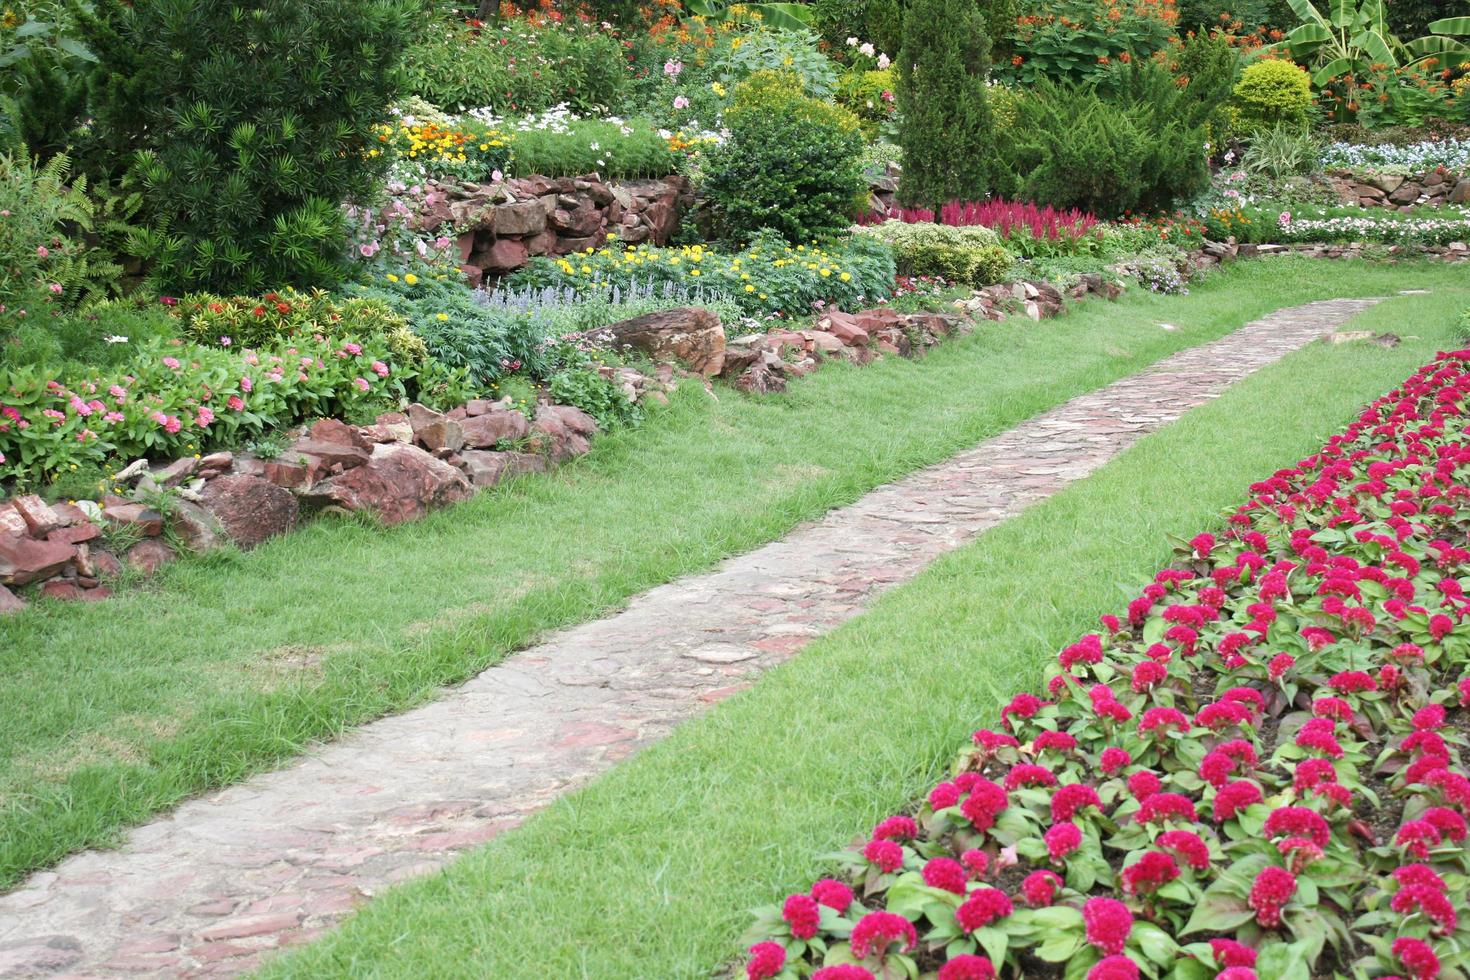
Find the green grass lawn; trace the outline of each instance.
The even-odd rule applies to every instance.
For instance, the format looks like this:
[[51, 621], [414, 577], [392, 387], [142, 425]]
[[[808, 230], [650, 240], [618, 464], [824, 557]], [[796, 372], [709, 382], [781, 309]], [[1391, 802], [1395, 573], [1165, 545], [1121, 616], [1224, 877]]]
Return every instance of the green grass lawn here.
[[1357, 318], [1353, 327], [1394, 331], [1412, 338], [1393, 351], [1366, 345], [1314, 345], [1252, 377], [1140, 443], [1098, 472], [940, 560], [914, 581], [887, 594], [867, 613], [805, 648], [798, 657], [595, 782], [434, 876], [395, 889], [368, 906], [341, 930], [264, 968], [268, 978], [345, 977], [645, 978], [704, 977], [737, 955], [749, 908], [806, 888], [823, 869], [818, 855], [841, 848], [927, 789], [973, 728], [996, 726], [999, 706], [1019, 689], [1036, 689], [1056, 650], [1123, 605], [1168, 557], [1165, 532], [1188, 535], [1219, 523], [1220, 511], [1242, 501], [1249, 483], [1299, 459], [1440, 348], [1457, 345], [1451, 319], [1470, 299], [1464, 286], [1387, 303]]
[[798, 522], [977, 442], [1065, 399], [1130, 374], [1173, 351], [1218, 337], [1270, 309], [1315, 298], [1389, 293], [1404, 286], [1452, 289], [1464, 272], [1441, 265], [1376, 266], [1284, 261], [1236, 266], [1181, 298], [1134, 293], [1118, 304], [1087, 302], [1065, 319], [1037, 325], [1020, 318], [943, 346], [922, 362], [887, 360], [862, 370], [833, 365], [780, 398], [758, 400], [723, 391], [716, 403], [692, 386], [641, 429], [600, 438], [591, 456], [550, 476], [522, 481], [412, 525], [384, 531], [353, 522], [327, 521], [243, 555], [229, 550], [171, 566], [147, 586], [100, 604], [40, 605], [0, 624], [0, 888], [78, 848], [114, 841], [119, 830], [193, 794], [279, 763], [313, 740], [431, 697], [441, 685], [463, 680], [550, 629], [601, 615], [633, 594], [779, 536]]

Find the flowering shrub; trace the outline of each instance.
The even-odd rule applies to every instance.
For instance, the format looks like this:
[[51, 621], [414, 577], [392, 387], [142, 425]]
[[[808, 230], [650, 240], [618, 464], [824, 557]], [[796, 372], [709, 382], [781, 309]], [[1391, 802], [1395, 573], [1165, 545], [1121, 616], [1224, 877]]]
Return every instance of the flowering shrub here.
[[685, 288], [701, 288], [712, 296], [725, 298], [750, 315], [777, 313], [788, 316], [805, 315], [829, 303], [851, 310], [889, 295], [896, 269], [891, 249], [869, 236], [855, 236], [850, 240], [825, 245], [789, 245], [772, 235], [759, 236], [745, 250], [725, 252], [696, 245], [670, 249], [647, 246], [593, 249], [556, 259], [536, 258], [508, 280], [513, 287], [572, 286], [581, 289], [597, 289], [612, 285], [626, 288], [641, 283], [674, 283]]
[[416, 178], [426, 174], [449, 176], [478, 181], [490, 180], [508, 171], [513, 151], [514, 136], [495, 126], [483, 124], [474, 119], [421, 120], [410, 115], [401, 117], [394, 123], [374, 126], [374, 135], [378, 144], [369, 151], [372, 155], [389, 154], [395, 161], [397, 174]]
[[151, 343], [139, 351], [125, 369], [108, 375], [62, 381], [30, 367], [0, 372], [0, 478], [32, 483], [83, 464], [99, 465], [112, 458], [167, 458], [232, 446], [275, 429], [320, 416], [361, 417], [376, 408], [395, 407], [409, 377], [395, 369], [384, 337], [303, 335], [274, 350], [209, 347], [177, 341]]
[[881, 821], [867, 843], [843, 855], [845, 873], [759, 912], [746, 976], [847, 978], [1040, 976], [1246, 980], [1327, 976], [1456, 977], [1466, 968], [1465, 874], [1470, 785], [1460, 758], [1470, 699], [1469, 549], [1462, 547], [1470, 490], [1459, 478], [1469, 460], [1470, 350], [1440, 355], [1366, 410], [1319, 451], [1255, 484], [1220, 532], [1195, 535], [1123, 611], [1061, 651], [1044, 696], [1020, 693], [957, 755], [953, 771], [907, 813]]
[[1112, 64], [1146, 58], [1165, 47], [1173, 37], [1178, 15], [1173, 0], [1068, 0], [1038, 4], [1018, 19], [1011, 70], [1018, 79], [1027, 85], [1041, 78], [1086, 82], [1101, 77]]

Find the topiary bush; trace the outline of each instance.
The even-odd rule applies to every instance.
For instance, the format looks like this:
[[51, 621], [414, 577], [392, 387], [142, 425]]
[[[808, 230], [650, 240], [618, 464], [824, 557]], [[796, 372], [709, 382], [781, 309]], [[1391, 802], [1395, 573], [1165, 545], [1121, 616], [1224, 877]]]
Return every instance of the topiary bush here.
[[170, 0], [99, 0], [81, 26], [98, 61], [90, 81], [94, 133], [114, 160], [129, 160], [146, 188], [146, 210], [152, 226], [132, 242], [138, 253], [154, 260], [157, 283], [166, 290], [208, 289], [253, 292], [274, 286], [330, 283], [340, 277], [346, 238], [340, 206], [345, 199], [368, 195], [384, 161], [367, 153], [373, 129], [399, 91], [399, 58], [416, 6], [411, 0], [238, 0], [229, 4]]
[[707, 156], [704, 191], [715, 209], [721, 233], [728, 239], [744, 242], [766, 227], [778, 231], [790, 242], [805, 241], [837, 231], [859, 207], [865, 184], [859, 159], [865, 145], [859, 121], [850, 111], [806, 96], [791, 72], [757, 72], [736, 87], [725, 121], [731, 137]]
[[1237, 111], [1242, 125], [1251, 128], [1269, 127], [1284, 124], [1304, 127], [1307, 121], [1307, 113], [1312, 101], [1310, 77], [1306, 71], [1292, 62], [1275, 59], [1264, 59], [1247, 66], [1233, 89], [1232, 107]]
[[878, 238], [893, 249], [898, 271], [901, 275], [939, 276], [951, 282], [984, 285], [999, 281], [1014, 262], [1014, 256], [1002, 246], [996, 231], [983, 226], [958, 226], [921, 222], [888, 221], [859, 229], [861, 233]]

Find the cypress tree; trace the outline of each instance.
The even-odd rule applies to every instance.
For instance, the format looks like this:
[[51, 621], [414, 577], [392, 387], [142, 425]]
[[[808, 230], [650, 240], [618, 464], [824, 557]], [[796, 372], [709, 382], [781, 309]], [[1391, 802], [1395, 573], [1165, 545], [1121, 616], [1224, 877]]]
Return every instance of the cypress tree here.
[[902, 47], [897, 63], [897, 96], [901, 119], [897, 140], [903, 152], [903, 170], [898, 193], [902, 203], [930, 208], [936, 212], [951, 199], [978, 199], [987, 196], [994, 176], [993, 123], [985, 95], [990, 46], [985, 19], [974, 0], [913, 0], [905, 14]]

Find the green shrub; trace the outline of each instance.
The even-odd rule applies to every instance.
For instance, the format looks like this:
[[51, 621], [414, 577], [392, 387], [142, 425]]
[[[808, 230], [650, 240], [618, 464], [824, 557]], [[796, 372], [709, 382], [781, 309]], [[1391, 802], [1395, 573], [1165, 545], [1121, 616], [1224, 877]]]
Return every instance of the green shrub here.
[[897, 140], [904, 153], [904, 173], [898, 192], [902, 203], [927, 207], [937, 212], [946, 200], [985, 198], [992, 187], [995, 174], [993, 123], [986, 96], [990, 44], [982, 15], [973, 0], [914, 0], [905, 17], [902, 49], [898, 57], [897, 94], [900, 117]]
[[1184, 29], [1207, 30], [1238, 23], [1247, 31], [1252, 31], [1272, 22], [1271, 4], [1266, 0], [1181, 0], [1178, 4], [1178, 26]]
[[30, 365], [63, 376], [80, 376], [90, 371], [103, 370], [123, 365], [140, 346], [168, 341], [178, 336], [178, 321], [160, 303], [129, 299], [115, 299], [94, 302], [46, 320], [38, 319], [19, 328], [5, 345], [2, 360], [13, 366]]
[[896, 107], [894, 91], [895, 80], [892, 70], [850, 71], [841, 77], [837, 102], [852, 112], [861, 120], [865, 136], [871, 139], [878, 138], [882, 125], [894, 117]]
[[561, 369], [552, 375], [548, 384], [548, 392], [555, 403], [574, 406], [591, 415], [604, 430], [637, 423], [643, 417], [640, 406], [629, 398], [619, 385], [601, 375], [593, 364], [580, 364]]
[[540, 112], [564, 103], [581, 112], [617, 105], [628, 81], [623, 49], [614, 35], [570, 16], [561, 23], [533, 26], [522, 20], [510, 20], [500, 26], [472, 27], [462, 23], [450, 24], [436, 18], [424, 18], [425, 27], [404, 54], [409, 91], [434, 104], [459, 109], [493, 107], [498, 114]]
[[1042, 80], [1080, 82], [1101, 80], [1118, 61], [1143, 61], [1164, 50], [1176, 38], [1171, 6], [1163, 3], [1108, 3], [1103, 0], [1028, 0], [1023, 10], [1027, 17], [1014, 33], [1013, 50], [1020, 61], [1004, 69], [1027, 85]]
[[939, 276], [951, 282], [984, 285], [999, 281], [1014, 262], [1014, 256], [1003, 247], [996, 232], [984, 226], [956, 226], [922, 222], [887, 221], [881, 224], [862, 228], [860, 232], [877, 238], [893, 248], [898, 272], [904, 275]]
[[722, 234], [732, 240], [747, 240], [762, 228], [774, 229], [794, 243], [838, 231], [860, 207], [865, 185], [859, 161], [864, 145], [859, 120], [845, 109], [806, 96], [793, 75], [775, 72], [757, 72], [736, 88], [732, 105], [724, 118], [731, 137], [707, 155], [705, 193], [717, 212]]
[[903, 12], [898, 0], [869, 0], [865, 14], [865, 23], [867, 39], [881, 52], [896, 53], [902, 46]]
[[166, 0], [99, 0], [83, 27], [98, 62], [92, 78], [94, 130], [115, 160], [131, 157], [147, 191], [146, 208], [154, 227], [134, 239], [139, 252], [155, 260], [158, 283], [167, 290], [218, 289], [254, 292], [279, 284], [307, 285], [330, 282], [341, 275], [346, 232], [340, 206], [344, 199], [368, 195], [384, 161], [368, 154], [373, 125], [382, 119], [399, 86], [398, 62], [415, 7], [411, 0], [238, 0], [232, 4]]
[[596, 172], [606, 179], [620, 179], [667, 176], [677, 171], [678, 157], [653, 124], [645, 119], [618, 121], [583, 119], [543, 128], [511, 122], [506, 125], [513, 136], [510, 172], [520, 175], [573, 176]]
[[1057, 207], [1076, 207], [1108, 218], [1130, 211], [1163, 211], [1203, 190], [1210, 182], [1206, 151], [1210, 120], [1228, 93], [1231, 77], [1222, 64], [1214, 71], [1202, 71], [1181, 87], [1166, 68], [1151, 62], [1135, 62], [1115, 70], [1105, 86], [1039, 81], [1021, 103], [1019, 119], [1008, 147], [1012, 167], [1027, 199]]
[[832, 61], [817, 48], [817, 37], [807, 31], [757, 30], [743, 36], [738, 46], [732, 46], [718, 66], [722, 82], [730, 86], [737, 85], [758, 72], [780, 71], [795, 75], [803, 92], [815, 99], [830, 100], [836, 92], [837, 75]]
[[1254, 128], [1287, 124], [1304, 127], [1312, 100], [1310, 78], [1305, 70], [1291, 62], [1274, 59], [1264, 59], [1247, 66], [1233, 89], [1233, 107], [1238, 110], [1243, 123]]
[[254, 297], [193, 294], [183, 297], [175, 308], [184, 337], [204, 345], [251, 348], [277, 346], [300, 335], [325, 334], [380, 337], [389, 339], [398, 360], [416, 363], [427, 359], [422, 343], [392, 339], [408, 333], [406, 320], [381, 302], [340, 297], [319, 289], [303, 292], [288, 288]]

